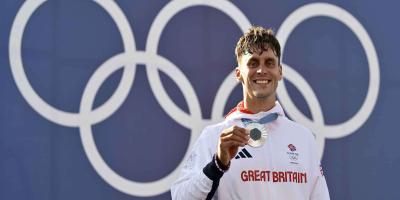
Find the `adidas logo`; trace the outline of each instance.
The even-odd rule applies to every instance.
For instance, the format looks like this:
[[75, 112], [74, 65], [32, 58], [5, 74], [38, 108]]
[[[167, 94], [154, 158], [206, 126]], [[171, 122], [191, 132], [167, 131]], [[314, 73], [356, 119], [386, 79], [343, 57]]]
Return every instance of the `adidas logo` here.
[[242, 150], [238, 152], [238, 153], [235, 157], [235, 159], [244, 158], [252, 158], [252, 156], [244, 147]]

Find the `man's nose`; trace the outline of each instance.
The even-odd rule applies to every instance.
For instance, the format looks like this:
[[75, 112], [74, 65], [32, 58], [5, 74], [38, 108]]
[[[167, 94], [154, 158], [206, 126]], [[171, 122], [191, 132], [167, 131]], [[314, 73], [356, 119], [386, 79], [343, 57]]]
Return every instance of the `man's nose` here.
[[258, 69], [257, 70], [258, 75], [259, 74], [263, 74], [267, 73], [267, 67], [263, 65], [260, 65]]

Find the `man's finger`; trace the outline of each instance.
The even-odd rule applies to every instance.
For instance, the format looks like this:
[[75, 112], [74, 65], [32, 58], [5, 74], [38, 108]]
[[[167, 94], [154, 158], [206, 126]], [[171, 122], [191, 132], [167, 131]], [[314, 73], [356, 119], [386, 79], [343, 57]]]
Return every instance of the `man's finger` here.
[[242, 130], [235, 130], [233, 133], [233, 134], [238, 136], [242, 138], [243, 140], [248, 141], [250, 137], [251, 136], [247, 133], [246, 129]]
[[243, 147], [247, 144], [246, 143], [232, 140], [228, 141], [227, 141], [223, 143], [221, 143], [221, 149], [223, 149], [227, 150], [233, 147], [239, 147], [239, 146]]
[[230, 134], [232, 135], [226, 135], [228, 136], [221, 137], [221, 142], [235, 141], [243, 143], [248, 143], [246, 142], [250, 139], [248, 138], [247, 137], [235, 134]]

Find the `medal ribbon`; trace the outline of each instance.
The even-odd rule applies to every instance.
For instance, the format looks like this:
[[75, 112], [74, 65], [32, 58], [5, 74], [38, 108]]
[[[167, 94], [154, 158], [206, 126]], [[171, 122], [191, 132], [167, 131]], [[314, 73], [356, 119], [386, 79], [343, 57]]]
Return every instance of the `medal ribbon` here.
[[267, 115], [258, 120], [253, 120], [246, 118], [241, 118], [242, 123], [246, 126], [251, 123], [267, 124], [268, 123], [273, 121], [277, 119], [278, 115], [278, 113], [271, 113]]

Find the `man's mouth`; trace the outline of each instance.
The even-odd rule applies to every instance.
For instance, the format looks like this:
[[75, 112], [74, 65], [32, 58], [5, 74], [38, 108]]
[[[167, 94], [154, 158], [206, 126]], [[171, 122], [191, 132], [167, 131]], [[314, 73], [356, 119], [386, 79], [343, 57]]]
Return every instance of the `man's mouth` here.
[[271, 82], [271, 80], [254, 80], [253, 82], [257, 84], [267, 84]]

